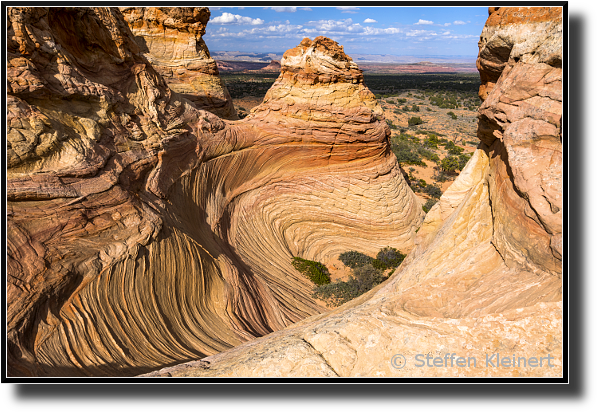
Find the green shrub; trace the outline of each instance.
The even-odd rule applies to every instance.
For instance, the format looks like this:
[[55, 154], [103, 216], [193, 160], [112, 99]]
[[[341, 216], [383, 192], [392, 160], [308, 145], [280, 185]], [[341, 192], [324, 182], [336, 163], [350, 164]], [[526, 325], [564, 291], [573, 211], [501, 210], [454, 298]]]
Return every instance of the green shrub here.
[[425, 212], [428, 213], [433, 206], [437, 203], [437, 200], [433, 199], [429, 199], [422, 207]]
[[385, 247], [378, 252], [376, 259], [373, 260], [372, 266], [376, 269], [384, 270], [398, 267], [403, 261], [406, 256], [396, 249], [391, 247]]
[[375, 269], [371, 264], [358, 267], [352, 270], [352, 275], [347, 282], [342, 281], [314, 287], [313, 292], [313, 297], [323, 300], [334, 306], [338, 306], [351, 300], [367, 292], [377, 285], [381, 283], [386, 279], [383, 273], [380, 269]]
[[436, 138], [434, 139], [430, 137], [423, 141], [423, 145], [426, 147], [431, 148], [438, 148], [438, 141]]
[[448, 172], [453, 172], [457, 169], [459, 169], [459, 161], [457, 157], [453, 156], [448, 156], [441, 161], [440, 166], [443, 171]]
[[453, 155], [460, 155], [464, 150], [464, 149], [458, 146], [453, 146], [453, 147], [449, 149], [448, 154]]
[[460, 154], [458, 157], [458, 169], [461, 171], [465, 166], [472, 156], [472, 153], [468, 153], [470, 154]]
[[441, 197], [442, 193], [441, 189], [434, 185], [428, 184], [423, 188], [424, 192], [432, 197], [437, 199]]
[[360, 294], [364, 293], [369, 290], [373, 287], [383, 282], [384, 278], [383, 273], [380, 269], [376, 269], [372, 264], [369, 264], [353, 269], [353, 274], [356, 285]]
[[451, 111], [447, 113], [451, 118], [455, 120], [456, 119], [458, 118], [456, 114], [453, 112]]
[[425, 122], [419, 117], [411, 117], [408, 121], [408, 125], [411, 126], [423, 124]]
[[430, 150], [429, 150], [422, 146], [421, 145], [418, 149], [418, 153], [423, 157], [434, 162], [439, 160], [439, 158], [435, 153]]
[[396, 157], [398, 162], [401, 165], [414, 165], [427, 166], [422, 160], [421, 156], [418, 152], [417, 148], [415, 148], [415, 145], [410, 142], [406, 138], [402, 139], [400, 136], [400, 140], [391, 144], [392, 150]]
[[418, 112], [420, 111], [420, 107], [417, 105], [412, 105], [411, 111], [412, 110], [414, 112]]
[[314, 261], [307, 260], [299, 257], [294, 257], [292, 263], [296, 270], [297, 270], [317, 285], [323, 285], [331, 283], [330, 276], [328, 270], [322, 263]]
[[349, 267], [353, 269], [359, 267], [372, 263], [373, 258], [362, 253], [355, 251], [347, 251], [339, 255], [339, 259], [344, 265]]

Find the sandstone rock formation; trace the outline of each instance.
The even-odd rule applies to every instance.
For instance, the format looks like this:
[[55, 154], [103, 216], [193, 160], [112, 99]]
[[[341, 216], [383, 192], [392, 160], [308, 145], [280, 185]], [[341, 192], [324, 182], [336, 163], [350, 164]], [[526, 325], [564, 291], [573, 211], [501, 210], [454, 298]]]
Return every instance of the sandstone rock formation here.
[[[427, 215], [418, 235], [416, 247], [388, 281], [366, 294], [333, 311], [306, 319], [288, 328], [198, 361], [163, 369], [146, 376], [354, 376], [449, 377], [472, 376], [523, 376], [562, 377], [562, 245], [561, 58], [561, 8], [492, 8], [481, 38], [478, 65], [482, 80], [479, 134], [482, 143], [462, 173]], [[309, 70], [321, 64], [304, 63], [304, 57], [318, 55], [308, 41], [286, 55], [288, 69], [281, 76], [308, 84], [318, 77]], [[264, 103], [281, 109], [276, 114], [302, 114], [294, 106], [287, 104], [280, 88], [270, 92]], [[459, 366], [443, 358], [453, 353], [458, 357], [474, 357], [477, 365]], [[418, 366], [427, 356], [441, 358], [441, 366]], [[342, 76], [352, 85], [353, 69], [351, 62], [347, 62]], [[488, 356], [496, 354], [510, 361], [499, 366], [494, 358], [488, 365]], [[538, 366], [539, 358], [546, 358], [544, 366]], [[254, 117], [259, 117], [264, 109], [258, 109]]]
[[259, 70], [261, 72], [274, 72], [276, 73], [280, 72], [281, 68], [281, 64], [279, 61], [273, 60], [267, 65]]
[[[404, 181], [389, 148], [389, 130], [373, 95], [364, 87], [359, 69], [336, 43], [324, 38], [305, 41], [287, 54], [280, 77], [263, 104], [243, 121], [227, 122], [172, 91], [150, 60], [154, 55], [141, 50], [119, 9], [113, 8], [12, 8], [8, 9], [7, 207], [8, 241], [7, 331], [9, 376], [137, 375], [173, 364], [212, 355], [324, 311], [311, 297], [311, 283], [290, 266], [293, 255], [324, 261], [352, 248], [372, 254], [387, 244], [408, 252], [424, 216], [419, 202]], [[176, 46], [175, 35], [183, 27], [190, 30], [185, 45], [202, 32], [206, 15], [200, 10], [177, 12], [156, 10], [154, 21], [139, 11], [127, 9], [130, 24], [149, 34], [160, 21], [168, 35], [146, 42], [150, 51], [163, 42]], [[182, 52], [186, 47], [175, 47], [177, 59], [196, 59]]]
[[183, 95], [196, 104], [198, 108], [207, 110], [225, 119], [238, 119], [230, 96], [220, 77], [216, 62], [212, 59], [203, 38], [210, 14], [208, 7], [121, 7], [120, 9], [130, 27], [141, 50], [157, 72], [162, 75], [172, 90]]

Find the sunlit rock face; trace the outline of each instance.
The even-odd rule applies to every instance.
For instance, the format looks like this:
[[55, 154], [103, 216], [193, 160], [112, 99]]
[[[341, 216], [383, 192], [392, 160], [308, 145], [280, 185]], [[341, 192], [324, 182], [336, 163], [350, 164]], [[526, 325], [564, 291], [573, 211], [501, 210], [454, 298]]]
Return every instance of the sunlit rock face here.
[[[517, 376], [562, 377], [562, 232], [561, 55], [562, 31], [561, 8], [492, 8], [481, 38], [478, 65], [482, 80], [479, 130], [478, 135], [482, 142], [458, 178], [426, 216], [417, 234], [416, 246], [389, 280], [368, 293], [331, 312], [306, 319], [291, 327], [202, 360], [153, 372], [147, 376], [396, 376], [400, 377]], [[279, 84], [286, 78], [309, 84], [315, 77], [307, 68], [327, 66], [329, 78], [336, 77], [338, 65], [327, 65], [307, 40], [284, 58], [290, 68], [297, 64], [303, 69], [283, 71]], [[289, 122], [304, 119], [304, 107], [311, 105], [292, 95], [273, 90], [265, 100], [278, 110], [269, 112], [274, 122]], [[455, 357], [473, 357], [477, 363], [461, 366], [444, 357], [455, 353]], [[345, 61], [346, 79], [359, 79], [350, 62]], [[426, 365], [426, 356], [441, 358], [438, 366]], [[510, 359], [500, 364], [487, 356], [495, 354]], [[257, 119], [264, 112], [260, 107], [254, 114]]]
[[[336, 43], [322, 37], [294, 48], [264, 103], [244, 121], [223, 121], [212, 106], [203, 109], [172, 90], [135, 39], [119, 8], [8, 8], [7, 161], [8, 376], [136, 375], [220, 352], [325, 311], [311, 296], [312, 284], [290, 265], [293, 255], [322, 261], [355, 248], [371, 254], [388, 245], [410, 252], [423, 217], [422, 207], [403, 179], [388, 144], [389, 131], [374, 98], [362, 83], [361, 73]], [[190, 18], [205, 19], [195, 8]]]
[[159, 74], [163, 76], [170, 88], [195, 103], [198, 108], [207, 110], [225, 119], [238, 119], [230, 95], [220, 77], [216, 62], [212, 59], [203, 38], [211, 14], [207, 7], [120, 7], [121, 11], [135, 37], [141, 51]]

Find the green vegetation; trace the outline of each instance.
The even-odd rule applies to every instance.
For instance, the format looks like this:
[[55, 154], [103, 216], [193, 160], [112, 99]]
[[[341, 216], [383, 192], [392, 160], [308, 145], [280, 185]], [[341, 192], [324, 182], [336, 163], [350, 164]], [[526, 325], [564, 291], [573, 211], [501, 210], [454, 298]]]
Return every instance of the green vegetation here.
[[377, 255], [376, 259], [373, 260], [372, 265], [375, 269], [383, 270], [390, 269], [394, 269], [398, 267], [403, 261], [406, 256], [396, 249], [388, 246], [380, 250]]
[[440, 168], [445, 172], [452, 173], [456, 170], [461, 171], [471, 157], [472, 154], [461, 154], [458, 156], [454, 156], [450, 155], [443, 159], [440, 164]]
[[447, 113], [451, 118], [455, 120], [456, 119], [458, 118], [456, 114], [453, 112], [451, 111]]
[[328, 269], [321, 263], [319, 262], [307, 260], [299, 257], [294, 257], [292, 263], [296, 270], [297, 270], [317, 285], [324, 285], [330, 283], [330, 277]]
[[426, 202], [422, 207], [425, 212], [428, 213], [432, 207], [436, 204], [438, 200], [432, 199], [430, 199], [426, 201]]
[[352, 268], [352, 269], [370, 264], [372, 264], [373, 258], [362, 253], [355, 251], [346, 251], [348, 252], [341, 253], [338, 259], [346, 266]]
[[326, 284], [314, 287], [313, 292], [313, 297], [320, 299], [333, 306], [338, 306], [367, 292], [387, 279], [383, 271], [387, 269], [394, 269], [401, 264], [405, 257], [399, 250], [391, 247], [385, 247], [378, 252], [376, 258], [373, 258], [357, 251], [348, 251], [340, 254], [339, 260], [352, 269], [352, 273], [347, 281]]
[[375, 268], [370, 264], [355, 269], [347, 282], [343, 281], [315, 287], [313, 290], [313, 297], [324, 301], [333, 306], [338, 306], [360, 296], [370, 290], [375, 286], [383, 282], [385, 278], [382, 271]]
[[394, 153], [400, 165], [412, 165], [427, 166], [422, 160], [422, 156], [418, 153], [418, 146], [408, 140], [399, 140], [394, 140], [391, 145], [393, 153]]
[[228, 73], [223, 71], [220, 74], [221, 79], [227, 88], [232, 98], [235, 99], [242, 98], [248, 96], [263, 97], [270, 88], [279, 75], [275, 73], [250, 74], [238, 73]]
[[[480, 104], [478, 93], [480, 82], [479, 75], [475, 73], [435, 74], [386, 74], [364, 73], [364, 82], [373, 93], [377, 94], [377, 98], [386, 98], [395, 97], [400, 93], [407, 90], [416, 91], [413, 95], [410, 91], [407, 96], [417, 98], [443, 109], [451, 109], [466, 108], [474, 112]], [[406, 99], [398, 99], [398, 105], [406, 104]]]
[[409, 117], [408, 124], [409, 126], [413, 126], [422, 124], [425, 122], [419, 117], [411, 117], [410, 119]]

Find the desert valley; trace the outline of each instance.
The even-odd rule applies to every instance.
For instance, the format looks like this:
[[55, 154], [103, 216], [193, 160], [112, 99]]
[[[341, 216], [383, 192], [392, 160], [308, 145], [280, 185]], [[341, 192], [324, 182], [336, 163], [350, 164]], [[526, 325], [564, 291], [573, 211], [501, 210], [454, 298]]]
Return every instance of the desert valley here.
[[[348, 55], [340, 43], [325, 36], [305, 38], [282, 55], [266, 55], [264, 62], [236, 60], [238, 55], [212, 56], [203, 39], [212, 13], [207, 7], [165, 7], [77, 8], [9, 7], [8, 11], [7, 102], [7, 356], [9, 377], [413, 377], [562, 377], [564, 363], [562, 253], [562, 10], [558, 7], [489, 7], [476, 62], [392, 62], [377, 64]], [[413, 361], [440, 360], [454, 354], [479, 363], [420, 365]], [[497, 355], [497, 363], [488, 364], [489, 355]]]

